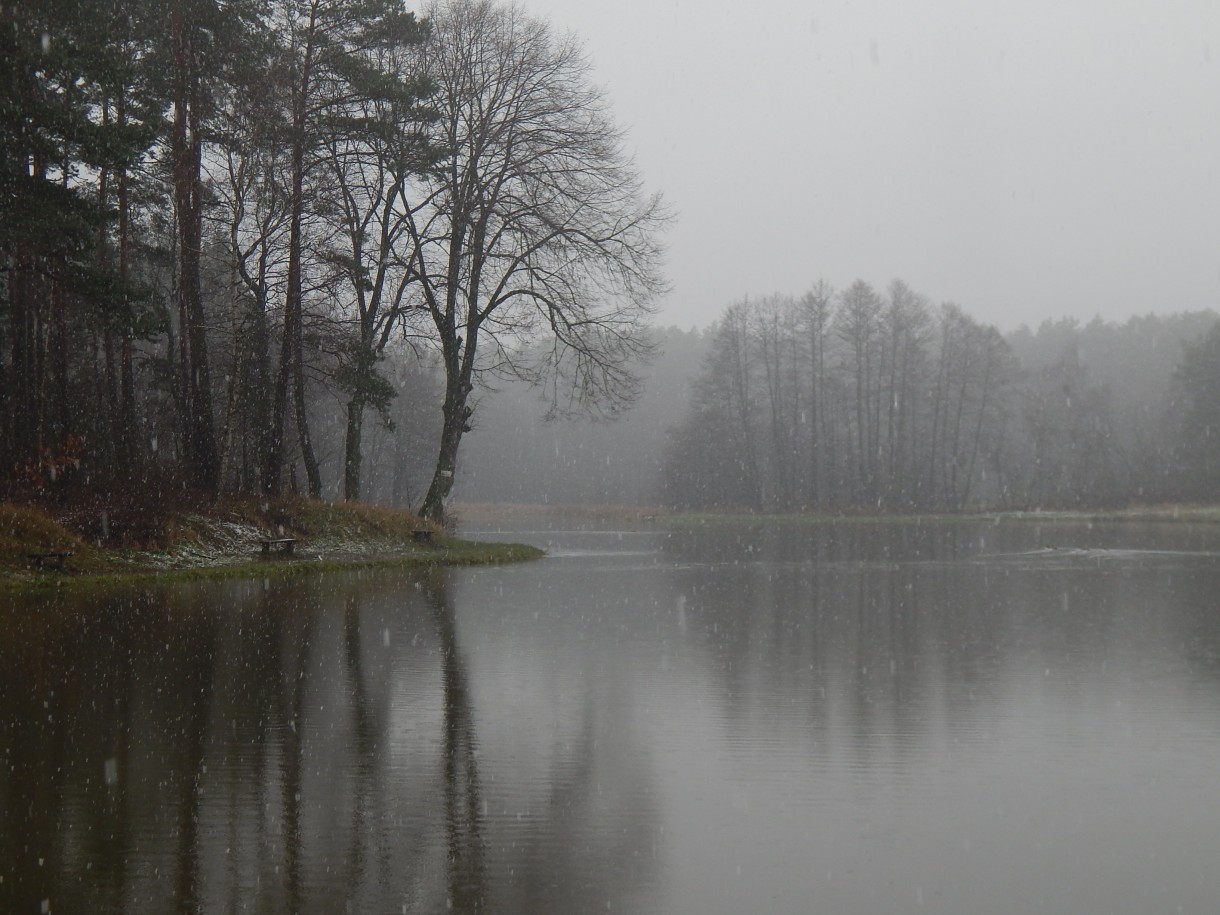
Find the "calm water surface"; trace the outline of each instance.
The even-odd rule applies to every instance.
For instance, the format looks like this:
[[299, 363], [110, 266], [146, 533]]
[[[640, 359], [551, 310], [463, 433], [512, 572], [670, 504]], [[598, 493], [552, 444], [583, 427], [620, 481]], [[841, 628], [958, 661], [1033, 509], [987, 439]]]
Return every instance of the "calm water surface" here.
[[199, 584], [82, 599], [0, 604], [0, 912], [124, 912], [883, 913], [1087, 913], [1216, 912], [1220, 889], [1220, 535], [1187, 526], [1025, 526], [711, 527], [694, 531], [518, 530], [482, 534], [541, 544], [551, 553], [536, 564], [418, 574], [362, 572], [297, 580]]

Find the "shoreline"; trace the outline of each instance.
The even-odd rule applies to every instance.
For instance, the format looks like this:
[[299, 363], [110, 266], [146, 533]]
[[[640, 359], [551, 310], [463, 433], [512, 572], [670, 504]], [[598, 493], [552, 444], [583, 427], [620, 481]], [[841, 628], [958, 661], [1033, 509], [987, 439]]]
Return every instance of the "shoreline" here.
[[[101, 512], [95, 507], [0, 504], [0, 594], [49, 592], [189, 580], [284, 577], [378, 567], [426, 568], [523, 562], [542, 557], [543, 551], [521, 544], [479, 541], [449, 536], [439, 526], [422, 521], [410, 512], [357, 504], [288, 499], [271, 502], [246, 499], [139, 510], [126, 506]], [[261, 554], [261, 541], [282, 538], [294, 540], [293, 556]], [[67, 554], [61, 568], [39, 568], [35, 557]]]
[[708, 524], [738, 524], [759, 523], [805, 525], [844, 524], [1067, 523], [1161, 523], [1220, 524], [1220, 504], [1198, 504], [1134, 505], [1119, 509], [976, 509], [957, 512], [932, 512], [845, 514], [793, 511], [785, 512], [757, 512], [733, 506], [704, 510], [681, 510], [642, 506], [603, 504], [583, 504], [458, 503], [454, 510], [465, 521], [475, 522], [573, 519], [595, 523], [654, 524], [658, 526], [681, 527]]
[[480, 565], [490, 566], [531, 561], [546, 555], [543, 550], [523, 544], [481, 542], [452, 538], [424, 553], [381, 551], [359, 555], [240, 559], [218, 563], [163, 567], [145, 566], [103, 571], [52, 570], [0, 575], [0, 595], [26, 596], [89, 589], [103, 589], [200, 581], [217, 581], [247, 579], [278, 579], [372, 569], [401, 569], [419, 570]]
[[[202, 580], [283, 577], [374, 568], [418, 569], [527, 562], [545, 555], [541, 549], [517, 543], [490, 542], [453, 537], [406, 511], [356, 504], [287, 499], [272, 504], [250, 500], [230, 500], [168, 512], [150, 522], [159, 542], [107, 544], [100, 536], [90, 541], [81, 513], [62, 512], [58, 519], [45, 507], [0, 503], [0, 594], [35, 594], [77, 589]], [[752, 524], [807, 525], [862, 524], [1132, 524], [1220, 524], [1220, 505], [1158, 505], [1109, 510], [1017, 510], [919, 514], [839, 515], [808, 513], [758, 513], [736, 510], [684, 512], [629, 505], [525, 505], [509, 503], [455, 504], [455, 516], [465, 522], [577, 519], [593, 523], [620, 523], [681, 529], [710, 525]], [[258, 543], [266, 537], [290, 537], [296, 540], [294, 556], [261, 556]], [[71, 553], [63, 569], [33, 569], [29, 555], [56, 551]], [[430, 532], [428, 543], [416, 538], [422, 529]]]

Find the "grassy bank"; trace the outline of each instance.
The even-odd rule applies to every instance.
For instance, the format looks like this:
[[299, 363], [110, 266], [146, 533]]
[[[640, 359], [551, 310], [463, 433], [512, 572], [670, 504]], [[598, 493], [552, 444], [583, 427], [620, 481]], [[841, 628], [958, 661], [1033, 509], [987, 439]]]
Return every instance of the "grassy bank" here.
[[[0, 590], [52, 587], [83, 581], [301, 575], [317, 571], [390, 564], [425, 566], [516, 562], [538, 557], [541, 551], [517, 544], [483, 543], [455, 538], [405, 511], [360, 504], [322, 502], [292, 497], [275, 500], [163, 498], [147, 494], [119, 499], [94, 497], [48, 506], [0, 504]], [[737, 511], [673, 513], [654, 508], [616, 505], [550, 506], [494, 504], [458, 505], [457, 514], [467, 523], [577, 522], [603, 525], [685, 527], [719, 524], [951, 523], [1175, 523], [1220, 524], [1220, 505], [1144, 505], [1110, 511], [1015, 511], [909, 515], [757, 514]], [[261, 558], [261, 539], [294, 538], [294, 556]], [[29, 558], [31, 554], [70, 553], [63, 570], [36, 571]], [[421, 541], [419, 531], [428, 531], [429, 542]]]
[[[287, 498], [275, 500], [235, 499], [206, 500], [96, 499], [51, 506], [0, 504], [0, 588], [42, 587], [87, 579], [124, 579], [290, 575], [371, 565], [456, 565], [522, 561], [540, 556], [540, 550], [516, 544], [480, 543], [447, 536], [443, 530], [405, 511], [366, 505]], [[260, 540], [294, 538], [293, 555], [263, 558]], [[31, 555], [70, 553], [62, 570], [36, 570]]]

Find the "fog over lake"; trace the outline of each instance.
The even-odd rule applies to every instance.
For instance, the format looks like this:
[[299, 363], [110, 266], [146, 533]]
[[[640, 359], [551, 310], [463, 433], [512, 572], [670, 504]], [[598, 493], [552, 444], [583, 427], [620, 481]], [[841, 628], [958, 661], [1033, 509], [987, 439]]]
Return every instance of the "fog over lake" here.
[[880, 286], [899, 276], [937, 301], [951, 301], [1006, 332], [1060, 317], [1116, 319], [1215, 306], [1220, 299], [1220, 269], [1212, 214], [1220, 207], [1220, 121], [1214, 115], [1220, 80], [1220, 6], [1207, 0], [1079, 0], [1068, 5], [1045, 0], [933, 0], [911, 5], [863, 0], [763, 0], [746, 8], [726, 0], [600, 3], [593, 0], [527, 0], [526, 8], [577, 34], [585, 44], [648, 181], [664, 191], [680, 217], [668, 234], [673, 292], [665, 301], [665, 319], [686, 327], [711, 321], [728, 302], [777, 292], [798, 295], [821, 277], [842, 289], [860, 277]]

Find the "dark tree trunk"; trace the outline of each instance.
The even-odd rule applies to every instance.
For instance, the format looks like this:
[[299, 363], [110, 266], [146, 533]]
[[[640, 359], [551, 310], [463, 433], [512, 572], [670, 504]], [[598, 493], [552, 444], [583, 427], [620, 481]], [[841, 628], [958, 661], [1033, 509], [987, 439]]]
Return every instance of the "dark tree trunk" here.
[[52, 363], [53, 379], [52, 399], [53, 405], [52, 420], [54, 424], [54, 434], [56, 442], [62, 442], [71, 430], [70, 403], [68, 388], [69, 335], [66, 308], [62, 295], [53, 282], [50, 302], [54, 319], [48, 335], [48, 355]]
[[271, 495], [279, 495], [282, 484], [282, 470], [289, 388], [293, 373], [295, 343], [300, 336], [300, 270], [299, 213], [294, 211], [290, 228], [289, 259], [287, 281], [288, 287], [285, 305], [279, 363], [271, 409], [271, 420], [264, 476], [264, 491]]
[[296, 352], [293, 369], [295, 415], [302, 458], [305, 465], [309, 497], [317, 499], [322, 497], [322, 484], [319, 465], [313, 448], [309, 429], [303, 370], [301, 331], [301, 323], [298, 319], [297, 328], [297, 339], [294, 348]]
[[47, 280], [41, 274], [37, 255], [27, 250], [18, 253], [13, 272], [15, 292], [11, 300], [13, 335], [13, 371], [14, 381], [13, 412], [13, 450], [15, 463], [21, 463], [35, 456], [43, 442], [45, 407], [45, 386], [44, 369], [45, 342], [44, 317]]
[[[10, 450], [13, 437], [12, 408], [10, 399], [11, 379], [4, 359], [0, 357], [0, 477], [7, 475], [12, 463], [12, 457]], [[5, 324], [0, 324], [0, 353], [8, 346], [5, 334], [6, 328]]]
[[37, 386], [34, 371], [34, 343], [36, 319], [36, 307], [33, 300], [35, 287], [33, 255], [19, 249], [9, 276], [10, 331], [11, 335], [11, 389], [7, 384], [5, 390], [9, 400], [10, 425], [7, 440], [9, 466], [21, 463], [34, 451], [37, 442], [36, 427], [36, 406], [33, 401]]
[[260, 298], [255, 307], [250, 372], [253, 380], [247, 391], [248, 421], [253, 430], [252, 439], [256, 466], [252, 473], [253, 484], [261, 491], [268, 492], [266, 476], [272, 431], [271, 377], [270, 350], [270, 330], [266, 313], [266, 299]]
[[[98, 401], [94, 429], [100, 432], [100, 452], [104, 454], [104, 464], [107, 475], [113, 477], [115, 473], [117, 460], [117, 437], [120, 421], [118, 416], [119, 400], [119, 385], [116, 355], [115, 334], [112, 326], [107, 323], [102, 332], [102, 381], [95, 386]], [[98, 241], [97, 246], [99, 269], [105, 270], [110, 256], [106, 227], [102, 225], [98, 231]], [[103, 167], [98, 176], [98, 189], [99, 205], [104, 209], [109, 205], [110, 183], [109, 171]], [[102, 112], [103, 125], [109, 124], [109, 104], [104, 102]], [[92, 367], [96, 373], [96, 358]]]
[[445, 523], [445, 504], [453, 485], [458, 451], [463, 434], [470, 430], [469, 421], [473, 411], [467, 403], [472, 390], [473, 366], [478, 330], [477, 326], [468, 327], [468, 339], [464, 341], [450, 325], [447, 337], [443, 342], [446, 368], [446, 390], [442, 409], [443, 419], [438, 455], [430, 485], [420, 510], [421, 517], [441, 524]]
[[348, 501], [358, 501], [361, 496], [361, 471], [362, 459], [361, 450], [364, 407], [363, 397], [356, 393], [347, 405], [347, 422], [345, 439], [344, 484], [344, 498]]
[[272, 410], [271, 430], [264, 479], [264, 490], [270, 494], [280, 493], [289, 390], [292, 386], [298, 434], [312, 495], [320, 496], [321, 486], [306, 419], [301, 348], [303, 315], [302, 238], [304, 215], [305, 145], [307, 102], [312, 83], [313, 43], [316, 9], [311, 9], [311, 18], [300, 72], [294, 75], [292, 109], [291, 194], [290, 198], [289, 243], [282, 342]]
[[[134, 468], [137, 452], [135, 445], [136, 436], [135, 388], [132, 329], [128, 327], [123, 332], [120, 347], [120, 358], [118, 448], [119, 457], [125, 472], [130, 473]], [[120, 281], [125, 285], [129, 278], [130, 248], [130, 210], [128, 174], [126, 168], [120, 168], [117, 174], [118, 220], [118, 252]], [[118, 115], [120, 124], [126, 124], [125, 105], [120, 101]]]
[[202, 209], [201, 165], [202, 147], [196, 66], [187, 33], [183, 3], [179, 0], [173, 11], [175, 85], [174, 123], [172, 133], [173, 166], [179, 246], [178, 304], [181, 324], [179, 345], [181, 373], [184, 444], [193, 484], [213, 494], [218, 488], [218, 449], [214, 430], [201, 283]]
[[445, 520], [445, 504], [453, 485], [457, 456], [462, 436], [468, 429], [468, 422], [471, 412], [466, 403], [466, 395], [453, 385], [448, 385], [443, 410], [443, 423], [438, 455], [432, 480], [420, 510], [420, 515], [429, 520], [443, 524]]

